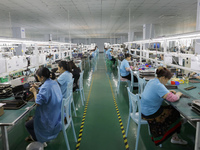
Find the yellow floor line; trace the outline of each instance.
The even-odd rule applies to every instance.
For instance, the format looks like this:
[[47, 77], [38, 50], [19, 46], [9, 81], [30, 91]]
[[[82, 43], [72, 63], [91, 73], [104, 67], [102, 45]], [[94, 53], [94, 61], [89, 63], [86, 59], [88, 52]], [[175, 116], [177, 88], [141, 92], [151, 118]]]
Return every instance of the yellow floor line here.
[[[116, 100], [114, 94], [110, 79], [109, 78], [107, 74], [107, 78], [108, 77], [111, 90], [114, 102], [117, 113], [117, 114], [119, 121], [120, 126], [122, 133], [123, 137], [126, 150], [129, 150], [129, 147], [127, 139], [125, 135], [125, 131], [123, 125], [120, 114]], [[106, 63], [105, 65], [106, 69], [107, 69]]]
[[76, 146], [76, 150], [79, 150], [80, 144], [82, 137], [83, 129], [85, 121], [86, 114], [87, 110], [88, 104], [89, 101], [92, 88], [94, 78], [93, 76], [92, 80], [89, 92], [87, 100], [84, 111], [82, 120], [80, 129], [79, 134], [78, 141]]

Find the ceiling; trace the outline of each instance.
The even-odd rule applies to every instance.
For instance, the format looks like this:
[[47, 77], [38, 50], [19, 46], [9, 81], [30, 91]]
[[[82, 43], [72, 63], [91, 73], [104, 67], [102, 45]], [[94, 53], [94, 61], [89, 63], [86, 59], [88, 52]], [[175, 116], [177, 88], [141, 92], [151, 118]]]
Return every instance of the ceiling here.
[[179, 33], [194, 31], [196, 27], [197, 0], [0, 0], [0, 36], [12, 37], [12, 27], [24, 27], [26, 31], [26, 37], [30, 39], [43, 39], [45, 35], [52, 34], [54, 40], [60, 37], [64, 37], [68, 38], [70, 32], [71, 38], [106, 38], [126, 36], [129, 30], [129, 18], [130, 20], [130, 31], [137, 32], [142, 32], [143, 28], [143, 24], [155, 24], [155, 35], [158, 36]]

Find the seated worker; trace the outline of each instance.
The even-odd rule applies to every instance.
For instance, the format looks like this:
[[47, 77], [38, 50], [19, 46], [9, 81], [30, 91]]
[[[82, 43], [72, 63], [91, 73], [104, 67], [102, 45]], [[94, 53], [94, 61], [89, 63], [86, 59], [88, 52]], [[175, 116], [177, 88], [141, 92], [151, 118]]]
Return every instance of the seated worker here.
[[111, 50], [111, 48], [108, 48], [106, 52], [106, 58], [108, 58], [108, 55]]
[[95, 46], [95, 50], [98, 54], [99, 52], [98, 46]]
[[[37, 141], [42, 143], [55, 139], [61, 130], [61, 112], [62, 98], [62, 94], [59, 86], [57, 82], [49, 78], [50, 76], [50, 72], [48, 68], [44, 67], [40, 68], [36, 71], [36, 75], [38, 79], [41, 83], [43, 83], [40, 88], [38, 88], [36, 84], [32, 85], [33, 86], [29, 89], [34, 95], [36, 106], [35, 115], [32, 120], [27, 121], [25, 125], [30, 135], [26, 140], [31, 140]], [[40, 89], [39, 90], [38, 95], [37, 93], [37, 89]]]
[[[131, 75], [130, 70], [132, 67], [131, 68], [128, 61], [131, 61], [131, 55], [129, 54], [125, 54], [125, 59], [121, 62], [120, 69], [120, 74], [122, 78], [125, 78], [131, 81]], [[136, 78], [134, 75], [134, 82], [138, 82], [137, 76]]]
[[74, 76], [72, 76], [74, 79], [74, 83], [73, 92], [77, 89], [79, 88], [78, 83], [78, 82], [80, 75], [81, 71], [79, 67], [77, 67], [73, 61], [70, 61], [70, 65], [72, 70], [72, 75]]
[[95, 50], [91, 50], [89, 59], [92, 60], [90, 59], [95, 57]]
[[108, 59], [113, 62], [113, 66], [115, 63], [116, 59], [112, 56], [113, 54], [113, 49], [110, 49], [112, 50], [108, 52]]
[[107, 47], [106, 49], [104, 45], [104, 53], [106, 53], [107, 49]]
[[171, 143], [178, 144], [186, 145], [188, 142], [183, 140], [178, 137], [177, 133], [180, 133], [181, 125], [182, 124], [180, 114], [177, 110], [170, 105], [166, 106], [161, 105], [164, 99], [168, 101], [173, 102], [178, 101], [180, 97], [182, 94], [181, 92], [169, 91], [165, 86], [165, 85], [170, 79], [173, 75], [167, 68], [163, 67], [160, 67], [156, 70], [157, 78], [152, 79], [147, 83], [141, 96], [141, 108], [142, 118], [148, 121], [149, 126], [152, 137], [153, 142], [154, 141], [155, 145], [158, 145], [165, 141], [165, 140], [171, 136], [172, 136], [171, 141]]
[[200, 73], [196, 73], [194, 72], [190, 74], [190, 76], [196, 78], [196, 79], [200, 79]]
[[78, 56], [77, 55], [77, 54], [76, 50], [73, 50], [72, 55], [74, 57]]
[[72, 76], [70, 63], [65, 61], [60, 61], [58, 64], [58, 69], [60, 73], [60, 75], [57, 79], [57, 81], [60, 86], [62, 92], [63, 98], [67, 98], [67, 84], [72, 81]]

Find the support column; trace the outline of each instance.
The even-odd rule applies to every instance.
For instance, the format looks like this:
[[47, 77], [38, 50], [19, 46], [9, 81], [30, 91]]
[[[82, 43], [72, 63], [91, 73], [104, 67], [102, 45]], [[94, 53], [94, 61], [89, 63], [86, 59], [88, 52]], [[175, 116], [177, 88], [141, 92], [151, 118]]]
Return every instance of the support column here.
[[129, 37], [128, 41], [131, 42], [135, 40], [134, 36], [135, 38], [135, 33], [133, 32], [128, 32], [128, 39]]
[[143, 27], [143, 39], [147, 39], [154, 38], [154, 30], [155, 32], [154, 25], [152, 24], [144, 24]]
[[52, 34], [47, 34], [44, 36], [44, 40], [47, 41], [52, 41]]
[[58, 39], [60, 42], [64, 42], [65, 44], [65, 37], [60, 37]]
[[1, 126], [2, 139], [3, 149], [5, 150], [9, 150], [9, 146], [8, 139], [7, 129], [6, 126]]
[[[143, 39], [147, 39], [154, 38], [154, 33], [155, 29], [154, 31], [154, 25], [152, 24], [144, 24], [143, 27]], [[148, 44], [145, 44], [143, 49], [146, 50], [144, 49], [148, 48]]]
[[[196, 26], [196, 31], [200, 31], [200, 0], [197, 0], [197, 13]], [[195, 43], [195, 53], [200, 54], [200, 39], [197, 39]]]
[[[21, 39], [24, 39], [25, 37], [25, 28], [21, 27], [14, 27], [12, 28], [13, 38]], [[19, 44], [18, 47], [15, 48], [16, 52], [16, 54], [17, 56], [22, 55], [23, 56], [25, 54], [26, 46], [25, 44]]]
[[199, 140], [200, 136], [200, 122], [197, 122], [196, 129], [195, 143], [195, 150], [199, 150], [200, 148], [200, 144]]

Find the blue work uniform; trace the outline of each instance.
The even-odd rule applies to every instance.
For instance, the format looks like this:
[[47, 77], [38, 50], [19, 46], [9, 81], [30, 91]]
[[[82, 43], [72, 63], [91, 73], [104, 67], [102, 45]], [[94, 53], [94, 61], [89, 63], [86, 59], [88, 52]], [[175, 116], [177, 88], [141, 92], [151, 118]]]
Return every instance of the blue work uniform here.
[[95, 55], [95, 52], [96, 51], [92, 52], [92, 56], [94, 59]]
[[131, 73], [125, 69], [127, 68], [130, 68], [129, 62], [125, 59], [121, 62], [120, 71], [120, 75], [123, 76], [127, 76]]
[[63, 98], [67, 98], [67, 84], [72, 81], [72, 74], [68, 71], [66, 71], [62, 73], [57, 79], [58, 82], [60, 86], [62, 92]]
[[200, 73], [196, 73], [196, 74], [192, 76], [196, 77], [200, 76]]
[[169, 90], [161, 83], [160, 82], [158, 78], [153, 78], [155, 79], [150, 80], [146, 85], [144, 90], [141, 96], [141, 111], [143, 115], [148, 116], [153, 114], [156, 113], [161, 106], [164, 99], [162, 98], [165, 94], [169, 93]]
[[108, 59], [111, 60], [112, 58], [111, 52], [109, 50], [108, 55]]
[[59, 86], [57, 82], [53, 80], [49, 79], [47, 79], [44, 83], [39, 89], [39, 93], [37, 95], [36, 101], [35, 99], [36, 104], [40, 104], [36, 108], [34, 120], [34, 131], [38, 142], [45, 142], [53, 139], [57, 137], [57, 136], [61, 130], [61, 112], [62, 98], [62, 94]]
[[109, 48], [106, 52], [107, 56], [108, 54], [111, 50], [112, 49], [110, 49]]

